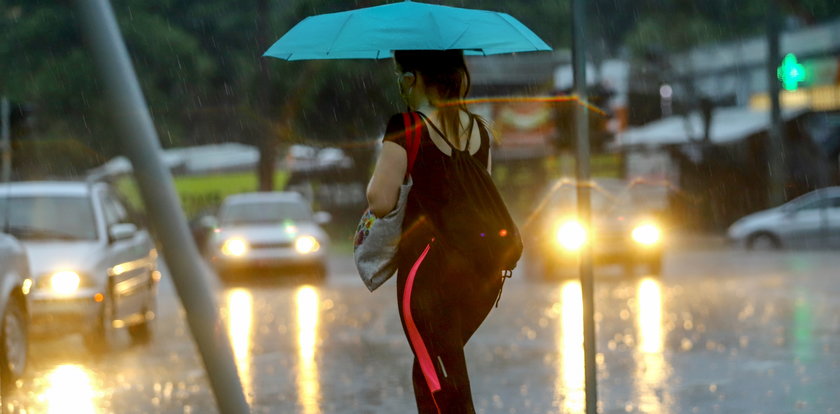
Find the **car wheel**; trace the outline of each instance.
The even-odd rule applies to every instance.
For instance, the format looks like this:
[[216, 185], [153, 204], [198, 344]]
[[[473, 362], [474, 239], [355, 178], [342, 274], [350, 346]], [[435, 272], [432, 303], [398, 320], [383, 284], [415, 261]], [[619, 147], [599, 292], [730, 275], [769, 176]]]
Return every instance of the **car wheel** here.
[[775, 235], [765, 232], [761, 232], [750, 235], [747, 239], [746, 246], [749, 250], [776, 250], [781, 248], [781, 242]]
[[100, 307], [97, 318], [92, 328], [83, 338], [86, 347], [92, 354], [104, 354], [111, 350], [114, 343], [115, 331], [111, 319], [113, 312], [112, 298], [107, 293]]
[[328, 273], [326, 265], [322, 264], [314, 266], [312, 273], [317, 283], [322, 283], [326, 281], [327, 275]]
[[217, 280], [221, 283], [226, 283], [231, 281], [235, 279], [233, 271], [229, 270], [217, 269], [216, 272]]
[[548, 258], [542, 255], [536, 255], [531, 261], [532, 265], [528, 272], [531, 278], [535, 280], [551, 280], [558, 277], [558, 268], [556, 264]]
[[1, 373], [0, 386], [4, 392], [12, 388], [19, 379], [23, 377], [28, 360], [28, 323], [22, 297], [12, 295], [9, 299], [8, 305], [3, 315], [2, 324], [2, 351], [0, 355]]
[[144, 318], [143, 322], [126, 327], [133, 344], [137, 345], [149, 343], [152, 339], [154, 316], [157, 310], [157, 300], [155, 294], [154, 288], [150, 286], [149, 299], [144, 309]]
[[662, 265], [662, 256], [656, 256], [652, 258], [647, 262], [648, 271], [652, 276], [657, 276], [661, 275]]
[[634, 260], [628, 259], [621, 263], [623, 273], [625, 277], [630, 278], [635, 277], [636, 273], [636, 263]]
[[129, 334], [134, 344], [146, 344], [150, 342], [152, 337], [151, 330], [151, 321], [147, 320], [143, 322], [138, 324], [132, 325], [127, 328]]

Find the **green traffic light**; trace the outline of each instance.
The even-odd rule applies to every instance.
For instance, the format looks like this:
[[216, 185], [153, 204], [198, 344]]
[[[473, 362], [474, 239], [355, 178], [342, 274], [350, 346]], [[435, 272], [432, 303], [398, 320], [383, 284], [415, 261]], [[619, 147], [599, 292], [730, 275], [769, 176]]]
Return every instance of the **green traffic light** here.
[[799, 83], [804, 81], [806, 76], [804, 66], [798, 62], [796, 56], [790, 52], [784, 58], [781, 65], [777, 68], [777, 76], [786, 90], [793, 91], [797, 89]]

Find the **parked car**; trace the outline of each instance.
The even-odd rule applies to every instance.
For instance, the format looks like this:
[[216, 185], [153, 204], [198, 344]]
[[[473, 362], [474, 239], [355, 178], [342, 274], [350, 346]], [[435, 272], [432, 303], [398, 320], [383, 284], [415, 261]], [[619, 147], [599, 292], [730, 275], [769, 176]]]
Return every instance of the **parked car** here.
[[0, 388], [5, 393], [18, 379], [22, 378], [26, 368], [28, 360], [29, 337], [28, 333], [29, 321], [27, 295], [32, 283], [27, 256], [24, 247], [11, 235], [0, 233], [0, 311], [2, 315], [0, 322]]
[[222, 278], [228, 278], [244, 272], [261, 269], [284, 270], [301, 270], [314, 274], [319, 279], [325, 279], [327, 272], [327, 255], [330, 239], [321, 226], [330, 220], [329, 214], [323, 212], [313, 213], [308, 201], [299, 194], [292, 192], [256, 192], [228, 196], [220, 206], [216, 228], [210, 238], [208, 252], [210, 263]]
[[630, 182], [618, 179], [598, 179], [590, 182], [591, 218], [591, 228], [586, 228], [577, 217], [577, 181], [569, 179], [559, 179], [550, 185], [524, 232], [527, 238], [526, 248], [536, 269], [531, 273], [549, 278], [575, 273], [578, 268], [581, 249], [588, 244], [591, 248], [595, 265], [621, 264], [628, 272], [632, 272], [638, 264], [645, 265], [650, 273], [657, 275], [661, 272], [664, 240], [667, 235], [667, 228], [663, 215], [666, 203], [667, 185], [642, 181]]
[[750, 214], [738, 220], [729, 227], [727, 235], [730, 240], [749, 249], [760, 249], [790, 247], [840, 247], [840, 187], [828, 187], [808, 193], [780, 206]]
[[33, 281], [29, 294], [30, 302], [31, 334], [41, 337], [80, 333], [90, 351], [104, 352], [114, 345], [115, 329], [125, 327], [135, 343], [149, 340], [151, 324], [155, 317], [157, 298], [157, 287], [160, 275], [156, 267], [156, 251], [148, 233], [141, 226], [140, 220], [125, 205], [110, 186], [104, 183], [74, 182], [19, 182], [0, 185], [0, 214], [6, 231], [19, 239], [27, 250]]

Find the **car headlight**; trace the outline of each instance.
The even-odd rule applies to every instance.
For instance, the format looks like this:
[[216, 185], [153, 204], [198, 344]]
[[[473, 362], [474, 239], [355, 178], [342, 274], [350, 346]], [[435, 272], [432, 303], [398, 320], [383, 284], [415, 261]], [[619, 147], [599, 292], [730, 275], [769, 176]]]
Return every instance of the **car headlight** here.
[[569, 251], [577, 251], [587, 242], [587, 234], [586, 230], [582, 224], [576, 220], [570, 220], [561, 224], [558, 228], [555, 235], [556, 242], [565, 249]]
[[649, 223], [645, 223], [637, 226], [633, 229], [631, 234], [634, 241], [644, 245], [653, 245], [659, 243], [661, 239], [661, 231], [655, 224]]
[[222, 244], [221, 249], [222, 254], [226, 256], [240, 257], [246, 254], [250, 248], [248, 243], [244, 239], [238, 238], [232, 238], [227, 240]]
[[23, 281], [21, 288], [21, 290], [24, 295], [28, 295], [30, 292], [32, 288], [33, 284], [33, 280], [28, 278]]
[[81, 282], [81, 278], [78, 273], [71, 271], [60, 271], [49, 276], [49, 286], [52, 291], [64, 295], [71, 294], [77, 291]]
[[320, 244], [316, 238], [312, 236], [307, 235], [296, 238], [294, 245], [296, 251], [301, 254], [307, 254], [315, 252], [320, 249]]

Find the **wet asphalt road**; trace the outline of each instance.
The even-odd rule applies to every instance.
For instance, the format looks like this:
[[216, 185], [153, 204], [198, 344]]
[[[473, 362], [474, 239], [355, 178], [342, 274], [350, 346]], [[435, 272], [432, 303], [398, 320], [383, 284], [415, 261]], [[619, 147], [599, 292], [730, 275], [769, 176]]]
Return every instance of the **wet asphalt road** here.
[[[619, 269], [599, 269], [596, 284], [600, 411], [604, 413], [840, 413], [840, 257], [837, 252], [748, 252], [704, 245], [667, 255], [662, 278], [625, 277]], [[303, 282], [267, 283], [251, 282], [219, 288], [218, 302], [226, 319], [243, 385], [254, 413], [414, 413], [410, 376], [411, 356], [398, 319], [393, 281], [371, 295], [356, 277], [350, 256], [335, 256], [327, 283], [313, 286]], [[205, 374], [174, 291], [165, 274], [154, 343], [131, 347], [127, 334], [121, 333], [122, 348], [102, 357], [92, 357], [75, 337], [32, 344], [29, 374], [9, 400], [14, 413], [217, 413]], [[474, 399], [480, 413], [575, 413], [584, 411], [581, 286], [575, 281], [541, 281], [530, 276], [525, 265], [506, 286], [499, 309], [495, 309], [467, 347]]]

